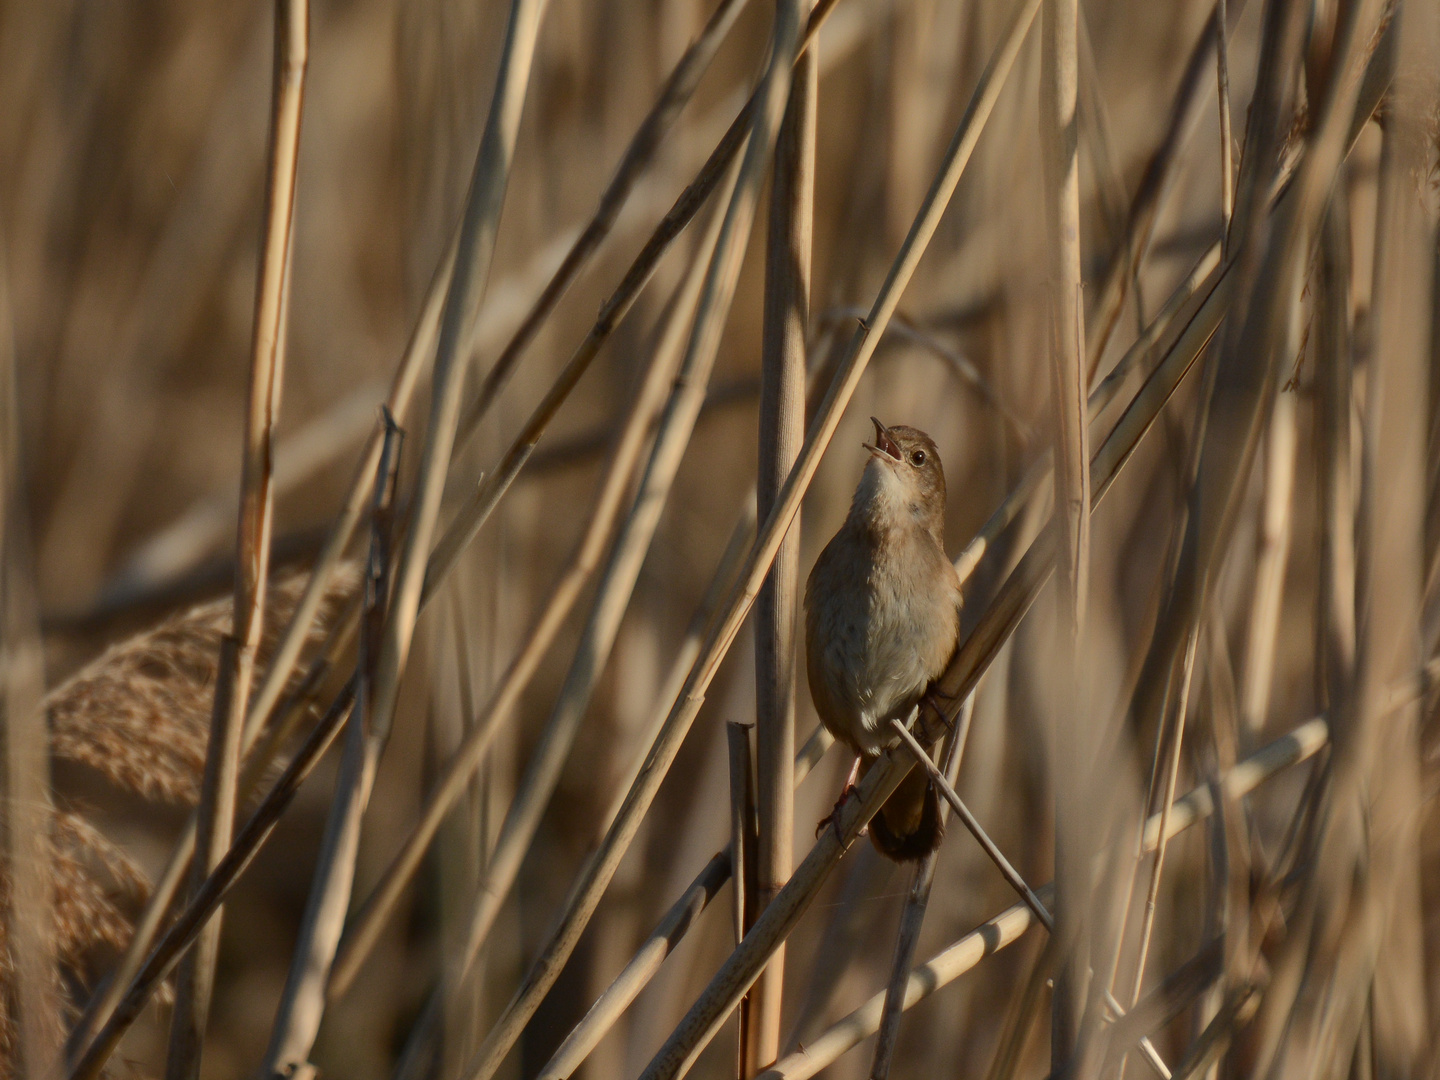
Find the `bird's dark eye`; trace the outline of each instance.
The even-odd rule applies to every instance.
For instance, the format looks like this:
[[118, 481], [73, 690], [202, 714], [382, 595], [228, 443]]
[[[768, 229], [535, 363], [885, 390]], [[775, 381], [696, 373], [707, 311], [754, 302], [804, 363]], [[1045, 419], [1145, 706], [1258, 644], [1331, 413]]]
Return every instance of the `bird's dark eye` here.
[[912, 453], [911, 458], [912, 464], [917, 467], [923, 466], [926, 460], [926, 453], [922, 450], [917, 450]]

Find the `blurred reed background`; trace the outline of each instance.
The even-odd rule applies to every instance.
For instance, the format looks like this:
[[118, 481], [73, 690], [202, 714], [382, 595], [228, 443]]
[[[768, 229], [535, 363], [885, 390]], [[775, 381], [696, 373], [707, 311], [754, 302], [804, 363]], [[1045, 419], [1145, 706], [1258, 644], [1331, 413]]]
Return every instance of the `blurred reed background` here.
[[[0, 297], [5, 753], [3, 1073], [16, 1076], [594, 1077], [1091, 1076], [1440, 1077], [1440, 830], [1434, 657], [1440, 626], [1440, 355], [1436, 228], [1440, 13], [1408, 0], [837, 0], [354, 0], [109, 4], [0, 1]], [[794, 694], [794, 747], [803, 749], [791, 831], [784, 821], [795, 589], [848, 508], [872, 414], [932, 433], [948, 472], [947, 543], [966, 576], [962, 645], [944, 681], [955, 729], [929, 751], [958, 771], [957, 794], [1038, 898], [1029, 908], [958, 821], [927, 872], [884, 862], [856, 832], [914, 758], [900, 745], [818, 840], [850, 761], [823, 746], [803, 676]], [[791, 585], [763, 593], [760, 645], [747, 612], [803, 492]], [[797, 868], [777, 897], [751, 854]], [[736, 1008], [781, 940], [785, 956]], [[732, 839], [747, 902], [731, 900]]]

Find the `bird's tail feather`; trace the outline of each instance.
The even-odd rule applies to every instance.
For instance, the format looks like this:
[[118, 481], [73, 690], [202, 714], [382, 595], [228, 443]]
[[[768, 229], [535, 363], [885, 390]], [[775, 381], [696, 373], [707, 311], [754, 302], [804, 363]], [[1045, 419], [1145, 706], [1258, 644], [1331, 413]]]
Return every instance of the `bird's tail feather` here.
[[869, 824], [869, 833], [872, 843], [881, 854], [897, 862], [918, 861], [938, 848], [944, 837], [944, 824], [940, 812], [939, 795], [934, 786], [920, 769], [914, 769], [883, 805]]

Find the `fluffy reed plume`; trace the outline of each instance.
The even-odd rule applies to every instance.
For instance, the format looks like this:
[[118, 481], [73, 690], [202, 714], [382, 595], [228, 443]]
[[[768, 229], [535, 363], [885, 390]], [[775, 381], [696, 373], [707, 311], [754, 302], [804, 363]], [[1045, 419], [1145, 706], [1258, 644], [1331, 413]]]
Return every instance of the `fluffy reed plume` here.
[[[119, 787], [149, 800], [191, 806], [197, 801], [213, 701], [217, 659], [221, 637], [229, 632], [231, 600], [227, 597], [190, 608], [114, 646], [46, 696], [45, 704], [51, 727], [51, 746], [55, 757], [92, 767]], [[258, 661], [262, 670], [303, 591], [308, 575], [298, 572], [281, 577], [272, 585]], [[352, 566], [334, 578], [310, 633], [310, 645], [322, 639], [339, 606], [353, 594], [358, 578]]]
[[[73, 987], [87, 988], [128, 942], [133, 929], [131, 913], [146, 901], [152, 885], [144, 871], [125, 851], [107, 838], [83, 815], [72, 810], [61, 810], [52, 815], [49, 851], [56, 967], [53, 978], [60, 1001], [69, 1003]], [[0, 1002], [0, 1078], [16, 1075], [14, 1006], [7, 998]], [[13, 972], [13, 959], [3, 920], [0, 920], [0, 985], [8, 985]], [[0, 911], [9, 906], [8, 877], [0, 874]]]

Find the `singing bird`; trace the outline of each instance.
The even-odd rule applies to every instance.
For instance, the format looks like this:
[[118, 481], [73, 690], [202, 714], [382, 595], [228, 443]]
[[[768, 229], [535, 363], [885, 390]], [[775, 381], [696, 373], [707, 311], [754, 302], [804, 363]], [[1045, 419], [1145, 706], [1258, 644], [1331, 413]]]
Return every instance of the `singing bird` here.
[[[805, 595], [806, 656], [809, 687], [818, 715], [828, 730], [857, 756], [836, 811], [850, 795], [854, 782], [896, 738], [888, 723], [893, 717], [905, 722], [951, 659], [958, 640], [961, 591], [958, 577], [944, 550], [943, 531], [946, 491], [942, 465], [934, 441], [922, 431], [904, 426], [889, 428], [873, 417], [875, 440], [864, 444], [870, 455], [844, 523], [822, 552], [808, 578]], [[917, 767], [887, 801], [869, 825], [871, 840], [881, 853], [897, 861], [917, 860], [937, 848], [944, 834], [937, 792]]]

